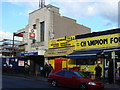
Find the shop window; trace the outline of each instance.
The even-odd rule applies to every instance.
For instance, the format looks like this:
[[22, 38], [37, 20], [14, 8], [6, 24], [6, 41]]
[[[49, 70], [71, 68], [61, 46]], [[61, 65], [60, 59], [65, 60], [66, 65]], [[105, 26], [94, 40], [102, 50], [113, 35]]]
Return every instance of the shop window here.
[[32, 42], [34, 44], [36, 41], [34, 38]]
[[77, 65], [94, 65], [95, 64], [95, 60], [93, 59], [77, 59], [76, 62]]

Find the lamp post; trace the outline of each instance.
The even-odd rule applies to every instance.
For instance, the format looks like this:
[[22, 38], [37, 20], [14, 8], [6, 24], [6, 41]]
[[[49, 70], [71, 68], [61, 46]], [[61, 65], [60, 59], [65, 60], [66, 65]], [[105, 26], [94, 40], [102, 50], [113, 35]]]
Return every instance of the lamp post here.
[[113, 52], [115, 51], [111, 52], [111, 54], [113, 62], [113, 78], [114, 76], [113, 81], [114, 85], [115, 83], [115, 52]]

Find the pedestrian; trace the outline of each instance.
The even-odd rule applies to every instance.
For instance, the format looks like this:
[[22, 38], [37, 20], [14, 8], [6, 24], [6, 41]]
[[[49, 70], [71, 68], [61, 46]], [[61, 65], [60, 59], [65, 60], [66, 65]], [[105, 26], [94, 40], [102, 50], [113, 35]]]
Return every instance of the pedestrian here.
[[102, 69], [99, 65], [98, 63], [97, 66], [95, 68], [95, 77], [98, 81], [99, 80], [102, 74]]
[[46, 63], [44, 66], [44, 74], [46, 78], [47, 76], [48, 68], [48, 64]]
[[10, 72], [13, 73], [13, 65], [12, 64], [8, 65], [10, 66]]
[[40, 71], [40, 76], [44, 75], [43, 74], [43, 66], [41, 66], [39, 67]]
[[25, 68], [24, 66], [25, 70], [24, 74], [26, 75], [29, 75], [29, 66], [26, 62], [25, 64]]
[[50, 73], [54, 72], [53, 71], [53, 68], [51, 64], [49, 64], [51, 70]]
[[6, 74], [8, 68], [8, 64], [6, 63], [4, 63], [3, 67], [4, 65], [3, 70]]
[[48, 77], [49, 73], [51, 73], [53, 70], [53, 66], [52, 68], [51, 64], [47, 64], [47, 62], [44, 67], [45, 77]]

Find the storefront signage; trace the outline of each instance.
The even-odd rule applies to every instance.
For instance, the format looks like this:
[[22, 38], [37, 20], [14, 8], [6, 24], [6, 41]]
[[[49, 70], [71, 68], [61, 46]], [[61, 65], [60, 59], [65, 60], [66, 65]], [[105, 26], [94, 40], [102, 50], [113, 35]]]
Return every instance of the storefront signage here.
[[73, 52], [73, 47], [68, 47], [66, 48], [51, 49], [48, 49], [45, 53], [45, 57], [49, 57], [58, 56], [64, 56], [69, 54]]
[[112, 59], [115, 59], [115, 52], [113, 52], [115, 51], [111, 52]]
[[112, 34], [110, 35], [106, 35], [94, 37], [81, 39], [76, 40], [76, 50], [83, 49], [95, 48], [108, 47], [119, 46], [120, 44], [120, 34]]
[[38, 55], [38, 52], [32, 52], [28, 53], [21, 53], [20, 56], [27, 56]]
[[24, 61], [20, 60], [19, 62], [18, 60], [18, 66], [24, 66]]
[[75, 38], [75, 36], [67, 36], [63, 38], [54, 39], [49, 41], [48, 47], [51, 48], [55, 48], [66, 47], [75, 46], [74, 40]]
[[31, 39], [35, 39], [36, 35], [35, 37], [36, 30], [35, 29], [31, 29], [30, 31], [29, 29], [29, 38]]

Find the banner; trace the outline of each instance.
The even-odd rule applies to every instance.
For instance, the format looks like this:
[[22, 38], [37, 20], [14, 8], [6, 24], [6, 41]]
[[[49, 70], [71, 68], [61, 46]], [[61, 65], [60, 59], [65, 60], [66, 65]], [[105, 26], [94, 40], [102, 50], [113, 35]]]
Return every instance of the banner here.
[[65, 48], [52, 49], [48, 49], [45, 53], [44, 57], [48, 57], [61, 56], [65, 56], [73, 52], [74, 48], [75, 47], [67, 47]]
[[109, 35], [104, 35], [95, 37], [80, 39], [76, 40], [76, 47], [75, 45], [76, 50], [83, 49], [99, 48], [108, 47], [120, 46], [120, 34], [111, 34]]
[[50, 48], [54, 48], [67, 47], [75, 46], [75, 40], [74, 42], [75, 36], [65, 36], [67, 37], [55, 39], [49, 40], [48, 47]]

